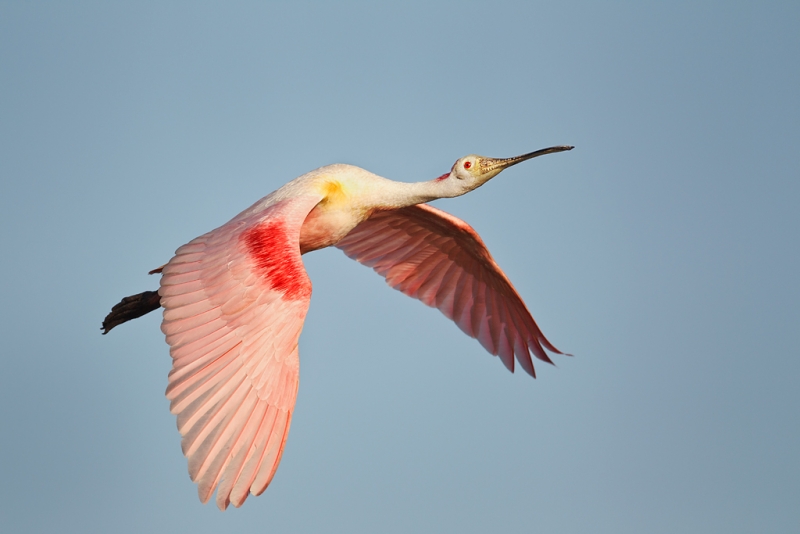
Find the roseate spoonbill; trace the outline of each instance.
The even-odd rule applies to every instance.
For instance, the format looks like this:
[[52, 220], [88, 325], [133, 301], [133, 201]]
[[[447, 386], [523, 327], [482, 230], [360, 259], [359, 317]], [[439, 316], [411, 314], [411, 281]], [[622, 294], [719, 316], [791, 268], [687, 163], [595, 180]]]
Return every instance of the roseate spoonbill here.
[[299, 177], [265, 197], [228, 222], [180, 247], [168, 263], [150, 273], [161, 273], [160, 290], [124, 298], [103, 321], [104, 334], [121, 323], [163, 306], [163, 326], [173, 363], [166, 392], [179, 429], [191, 479], [198, 484], [199, 499], [206, 504], [216, 488], [216, 503], [222, 511], [230, 504], [240, 507], [250, 493], [258, 496], [267, 488], [278, 466], [289, 429], [298, 386], [298, 341], [311, 296], [311, 285], [300, 255], [331, 245], [385, 277], [389, 285], [441, 311], [513, 371], [515, 357], [524, 370], [535, 377], [531, 355], [552, 364], [544, 349], [561, 354], [543, 335], [522, 300], [474, 230], [466, 222], [424, 203], [440, 198], [460, 196], [479, 187], [506, 168], [541, 155], [570, 150], [573, 146], [555, 146], [513, 158], [499, 159], [470, 155], [457, 160], [450, 172], [430, 182], [396, 183], [357, 167], [339, 164], [323, 167]]

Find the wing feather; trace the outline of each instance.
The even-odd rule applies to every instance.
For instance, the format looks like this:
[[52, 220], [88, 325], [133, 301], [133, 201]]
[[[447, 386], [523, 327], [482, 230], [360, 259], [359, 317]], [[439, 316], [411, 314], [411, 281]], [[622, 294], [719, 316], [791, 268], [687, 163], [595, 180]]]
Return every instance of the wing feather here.
[[187, 374], [191, 372], [196, 372], [200, 368], [209, 364], [229, 351], [241, 342], [235, 339], [232, 335], [228, 335], [212, 342], [193, 353], [189, 353], [179, 358], [174, 359], [181, 359], [180, 366], [170, 371], [169, 377], [171, 382], [178, 381]]
[[436, 295], [436, 299], [432, 306], [441, 310], [448, 318], [452, 319], [452, 308], [454, 300], [455, 292], [460, 276], [460, 270], [457, 265], [451, 261], [448, 265], [447, 271], [443, 274], [441, 290]]
[[473, 286], [475, 283], [475, 278], [469, 275], [468, 271], [463, 270], [457, 287], [454, 305], [454, 314], [453, 319], [462, 331], [472, 337], [478, 337], [472, 327], [471, 316], [471, 310], [474, 299]]
[[247, 458], [243, 465], [235, 483], [231, 490], [229, 501], [236, 507], [241, 506], [251, 491], [251, 487], [260, 467], [264, 464], [264, 457], [265, 445], [272, 431], [278, 411], [274, 406], [270, 406], [265, 404], [266, 408], [253, 442], [248, 452]]
[[531, 354], [542, 361], [552, 363], [544, 349], [563, 355], [542, 333], [518, 293], [492, 257], [476, 232], [465, 222], [440, 210], [424, 204], [393, 210], [377, 211], [355, 228], [336, 245], [350, 257], [371, 268], [384, 277], [389, 285], [414, 298], [439, 309], [468, 335], [475, 338], [491, 353], [499, 356], [506, 367], [513, 372], [515, 357], [525, 371], [535, 377]]
[[231, 335], [230, 331], [226, 329], [222, 329], [212, 332], [205, 336], [189, 340], [184, 343], [178, 343], [171, 345], [171, 353], [173, 360], [185, 357], [190, 358], [194, 356], [199, 352], [202, 354], [207, 349], [203, 350], [211, 344], [224, 337]]
[[307, 195], [276, 202], [241, 216], [177, 249], [175, 257], [163, 268], [160, 292], [164, 315], [162, 326], [174, 361], [166, 393], [182, 436], [182, 449], [188, 460], [190, 478], [197, 483], [200, 500], [207, 503], [216, 489], [216, 504], [223, 510], [230, 504], [240, 507], [249, 494], [259, 494], [267, 487], [277, 469], [290, 425], [297, 391], [299, 367], [297, 344], [310, 299], [311, 287], [300, 257], [299, 239], [301, 223], [322, 197]]
[[203, 464], [199, 469], [196, 476], [198, 480], [198, 493], [202, 494], [201, 499], [207, 496], [209, 498], [219, 483], [224, 470], [231, 460], [231, 450], [241, 437], [250, 416], [253, 412], [257, 401], [257, 397], [252, 389], [244, 385], [237, 393], [237, 397], [231, 401], [236, 404], [235, 410], [231, 410], [232, 414], [227, 420], [225, 427], [208, 453]]
[[285, 441], [279, 437], [285, 435], [289, 428], [291, 414], [284, 411], [278, 411], [273, 428], [271, 432], [261, 461], [261, 465], [251, 486], [250, 491], [255, 495], [261, 495], [273, 478], [282, 455]]
[[[251, 452], [251, 448], [268, 406], [266, 402], [259, 402], [255, 394], [252, 390], [247, 399], [255, 399], [255, 403], [249, 414], [249, 418], [242, 426], [242, 431], [235, 444], [231, 449], [228, 462], [223, 469], [218, 488], [217, 503], [220, 508], [225, 509], [229, 503], [234, 485], [243, 472], [244, 464]], [[241, 502], [235, 505], [240, 506]]]

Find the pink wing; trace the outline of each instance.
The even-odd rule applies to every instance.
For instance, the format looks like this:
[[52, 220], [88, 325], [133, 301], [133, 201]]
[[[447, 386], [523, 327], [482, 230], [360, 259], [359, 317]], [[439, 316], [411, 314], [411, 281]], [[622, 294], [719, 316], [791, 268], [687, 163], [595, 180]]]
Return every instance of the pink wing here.
[[530, 353], [545, 362], [552, 363], [542, 346], [556, 353], [563, 354], [550, 343], [541, 332], [521, 298], [500, 268], [495, 262], [477, 233], [464, 221], [428, 205], [417, 205], [396, 210], [375, 212], [370, 218], [360, 224], [336, 245], [350, 257], [372, 268], [394, 288], [439, 310], [452, 320], [467, 334], [477, 339], [492, 355], [498, 355], [509, 370], [514, 371], [514, 355], [525, 371], [536, 377]]
[[290, 424], [297, 391], [299, 363], [297, 345], [311, 296], [311, 284], [303, 267], [299, 247], [299, 233], [303, 220], [321, 198], [306, 196], [278, 202], [258, 213], [248, 212], [183, 246], [164, 268], [159, 292], [164, 310], [163, 328], [173, 361], [166, 394], [178, 424], [191, 479], [198, 484], [199, 497], [205, 504], [217, 488], [216, 504], [224, 510], [230, 502], [238, 508], [250, 493], [258, 495], [266, 489], [278, 466]]

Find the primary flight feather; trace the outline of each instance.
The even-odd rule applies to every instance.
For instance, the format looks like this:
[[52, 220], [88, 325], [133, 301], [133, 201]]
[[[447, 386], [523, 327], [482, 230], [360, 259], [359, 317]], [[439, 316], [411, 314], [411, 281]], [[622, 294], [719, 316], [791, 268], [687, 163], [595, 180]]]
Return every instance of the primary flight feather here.
[[197, 483], [200, 500], [207, 503], [216, 489], [216, 503], [223, 511], [228, 505], [241, 506], [249, 494], [260, 495], [270, 483], [280, 461], [290, 424], [298, 386], [298, 341], [310, 301], [312, 286], [302, 263], [301, 254], [334, 245], [350, 257], [374, 269], [394, 288], [440, 310], [513, 372], [516, 361], [535, 378], [532, 356], [551, 364], [545, 349], [562, 354], [544, 337], [521, 298], [474, 230], [462, 220], [425, 204], [433, 199], [455, 197], [476, 189], [508, 167], [540, 155], [569, 150], [572, 146], [557, 146], [504, 160], [471, 155], [457, 160], [449, 173], [429, 182], [405, 183], [391, 181], [350, 165], [330, 165], [301, 176], [268, 195], [224, 225], [181, 246], [168, 263], [152, 272], [161, 274], [160, 290], [127, 297], [114, 307], [103, 323], [104, 334], [115, 326], [163, 306], [163, 329], [173, 362], [166, 394], [176, 418], [192, 481]]

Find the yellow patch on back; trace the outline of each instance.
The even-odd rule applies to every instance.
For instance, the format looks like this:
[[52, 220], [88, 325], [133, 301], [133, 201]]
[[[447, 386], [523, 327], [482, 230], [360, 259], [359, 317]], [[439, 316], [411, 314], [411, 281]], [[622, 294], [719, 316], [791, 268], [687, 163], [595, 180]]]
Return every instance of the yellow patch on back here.
[[347, 202], [349, 195], [345, 186], [342, 182], [332, 179], [324, 181], [321, 185], [321, 192], [325, 197], [322, 203], [329, 205], [338, 205]]

